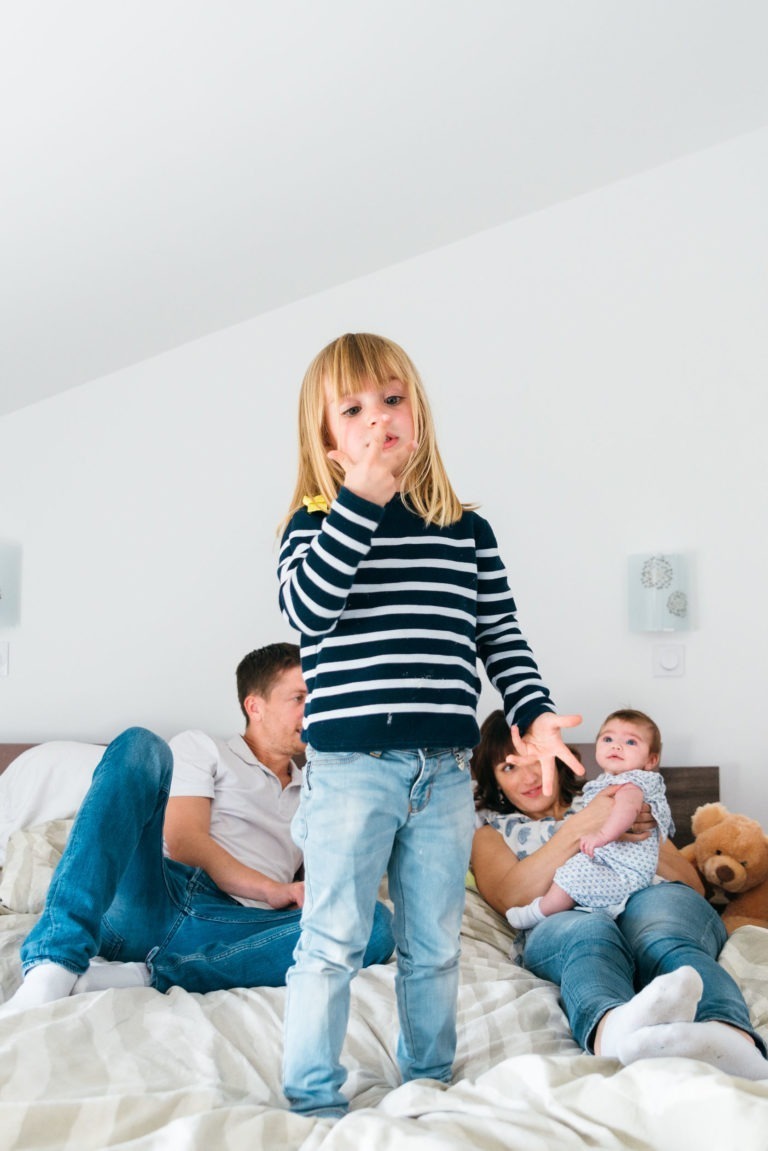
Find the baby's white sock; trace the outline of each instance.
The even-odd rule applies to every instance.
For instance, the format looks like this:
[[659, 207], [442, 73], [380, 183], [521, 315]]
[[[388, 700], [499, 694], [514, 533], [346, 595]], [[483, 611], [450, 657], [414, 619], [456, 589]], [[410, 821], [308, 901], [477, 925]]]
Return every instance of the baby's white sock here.
[[683, 966], [672, 972], [658, 976], [628, 1002], [612, 1010], [607, 1016], [600, 1035], [600, 1055], [616, 1058], [622, 1041], [640, 1029], [647, 1029], [655, 1025], [693, 1020], [703, 989], [702, 981], [698, 972], [691, 966]]
[[1, 1016], [10, 1015], [49, 1003], [70, 996], [78, 976], [60, 965], [49, 962], [43, 962], [31, 968], [25, 975], [22, 985], [0, 1010]]
[[509, 908], [506, 913], [506, 917], [511, 926], [517, 929], [527, 929], [531, 928], [546, 918], [545, 914], [539, 909], [543, 898], [539, 897], [529, 904], [522, 906]]
[[144, 963], [129, 962], [125, 963], [108, 961], [96, 956], [90, 963], [87, 971], [77, 979], [72, 994], [92, 992], [113, 988], [149, 986], [151, 977], [147, 967]]
[[707, 1063], [728, 1074], [751, 1080], [768, 1079], [768, 1062], [756, 1046], [731, 1026], [716, 1021], [670, 1023], [643, 1028], [626, 1037], [619, 1045], [619, 1059], [626, 1065], [643, 1058], [680, 1057], [694, 1059]]

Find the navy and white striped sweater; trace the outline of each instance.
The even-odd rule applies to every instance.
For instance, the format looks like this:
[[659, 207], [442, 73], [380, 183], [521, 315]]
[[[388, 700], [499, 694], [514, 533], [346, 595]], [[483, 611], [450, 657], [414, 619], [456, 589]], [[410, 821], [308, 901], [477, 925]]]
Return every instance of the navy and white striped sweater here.
[[317, 750], [355, 751], [476, 746], [479, 736], [476, 713], [480, 685], [477, 656], [502, 696], [507, 719], [524, 730], [538, 715], [555, 709], [516, 621], [516, 610], [493, 531], [486, 520], [468, 510], [457, 523], [444, 528], [426, 524], [396, 496], [383, 509], [342, 487], [328, 514], [296, 511], [283, 534], [279, 561], [280, 605], [285, 619], [300, 633], [302, 667], [308, 690], [303, 737]]

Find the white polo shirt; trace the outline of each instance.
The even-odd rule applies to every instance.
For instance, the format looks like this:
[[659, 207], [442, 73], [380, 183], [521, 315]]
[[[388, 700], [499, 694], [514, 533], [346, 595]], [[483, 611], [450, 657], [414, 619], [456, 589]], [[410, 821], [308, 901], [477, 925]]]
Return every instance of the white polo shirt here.
[[[258, 760], [240, 735], [225, 741], [213, 738], [200, 731], [181, 732], [169, 741], [173, 756], [172, 797], [198, 796], [212, 799], [210, 831], [212, 838], [240, 862], [281, 883], [292, 882], [303, 861], [302, 853], [290, 837], [290, 825], [299, 803], [302, 772], [292, 763], [292, 778], [285, 790], [275, 775]], [[266, 908], [269, 904], [244, 897], [235, 896], [242, 904]]]

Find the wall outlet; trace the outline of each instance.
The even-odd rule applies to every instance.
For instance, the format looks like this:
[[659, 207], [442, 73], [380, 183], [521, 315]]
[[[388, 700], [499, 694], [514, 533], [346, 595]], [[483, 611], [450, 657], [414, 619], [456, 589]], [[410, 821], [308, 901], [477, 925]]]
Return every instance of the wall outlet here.
[[657, 677], [683, 676], [685, 669], [685, 647], [681, 644], [658, 644], [653, 647], [652, 661], [653, 675]]

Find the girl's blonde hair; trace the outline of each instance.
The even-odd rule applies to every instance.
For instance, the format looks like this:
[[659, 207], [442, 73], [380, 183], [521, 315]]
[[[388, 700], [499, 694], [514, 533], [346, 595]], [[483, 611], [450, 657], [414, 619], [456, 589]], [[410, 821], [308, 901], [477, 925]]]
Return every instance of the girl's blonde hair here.
[[338, 463], [327, 458], [332, 446], [325, 417], [328, 384], [336, 399], [365, 390], [372, 385], [383, 386], [395, 377], [406, 386], [414, 419], [414, 437], [418, 444], [401, 478], [401, 497], [427, 524], [434, 523], [441, 527], [457, 522], [465, 511], [449, 481], [437, 447], [433, 420], [422, 381], [411, 360], [399, 345], [383, 337], [365, 333], [352, 333], [338, 337], [318, 354], [307, 369], [301, 386], [298, 423], [299, 451], [298, 479], [286, 521], [303, 505], [304, 497], [321, 495], [330, 508], [344, 480], [344, 471]]

